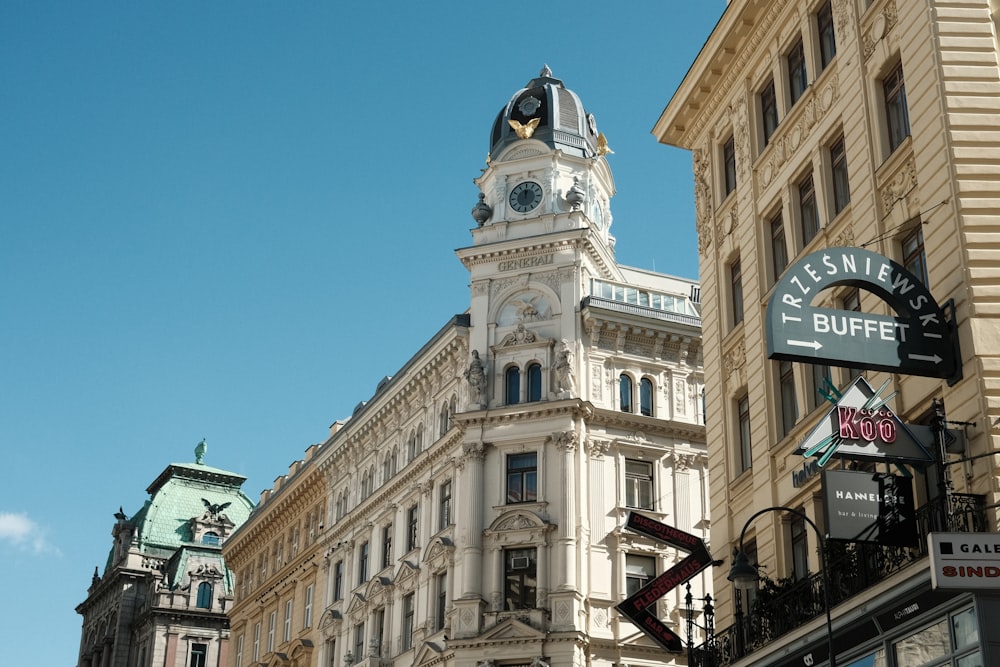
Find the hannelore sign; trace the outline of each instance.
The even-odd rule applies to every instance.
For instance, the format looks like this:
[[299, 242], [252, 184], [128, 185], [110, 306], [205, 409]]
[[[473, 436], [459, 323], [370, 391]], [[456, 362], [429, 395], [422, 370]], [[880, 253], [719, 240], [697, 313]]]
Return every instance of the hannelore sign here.
[[[947, 316], [918, 278], [896, 262], [861, 248], [826, 248], [810, 254], [788, 268], [776, 285], [767, 306], [766, 321], [767, 352], [770, 358], [945, 378], [952, 382], [961, 378], [960, 356], [954, 321]], [[822, 290], [842, 285], [856, 287], [875, 294], [887, 304], [895, 316], [818, 307], [810, 305]]]

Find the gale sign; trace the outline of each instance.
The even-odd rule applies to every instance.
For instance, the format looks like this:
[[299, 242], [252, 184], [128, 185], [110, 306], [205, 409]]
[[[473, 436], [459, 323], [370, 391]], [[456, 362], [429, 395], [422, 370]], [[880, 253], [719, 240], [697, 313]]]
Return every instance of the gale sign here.
[[[955, 322], [947, 316], [917, 277], [890, 259], [860, 248], [825, 248], [810, 254], [788, 268], [776, 285], [767, 306], [766, 331], [768, 358], [851, 367], [943, 378], [952, 383], [962, 377]], [[890, 307], [895, 316], [817, 307], [809, 305], [822, 290], [840, 285], [856, 287], [875, 294]]]
[[969, 590], [1000, 589], [1000, 536], [995, 533], [930, 533], [928, 539], [931, 565], [932, 587], [936, 589]]

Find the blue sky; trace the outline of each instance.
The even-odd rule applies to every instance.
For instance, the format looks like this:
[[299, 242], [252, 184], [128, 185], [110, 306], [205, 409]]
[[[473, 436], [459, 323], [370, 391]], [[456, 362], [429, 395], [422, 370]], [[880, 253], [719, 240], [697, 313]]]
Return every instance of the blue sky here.
[[582, 100], [608, 138], [618, 193], [612, 202], [619, 263], [687, 277], [698, 276], [690, 154], [657, 144], [649, 131], [725, 7], [725, 2], [547, 2], [513, 5], [471, 2], [58, 2], [9, 0], [0, 4], [0, 442], [6, 476], [0, 495], [0, 584], [6, 657], [11, 664], [75, 665], [81, 626], [74, 607], [84, 599], [93, 569], [107, 558], [114, 512], [141, 508], [147, 485], [171, 462], [190, 462], [199, 439], [208, 438], [207, 464], [247, 475], [246, 492], [255, 500], [310, 444], [324, 441], [329, 423], [346, 416], [450, 318], [468, 307], [468, 275], [452, 252], [470, 243], [476, 178], [485, 164], [491, 123], [501, 106], [547, 64]]

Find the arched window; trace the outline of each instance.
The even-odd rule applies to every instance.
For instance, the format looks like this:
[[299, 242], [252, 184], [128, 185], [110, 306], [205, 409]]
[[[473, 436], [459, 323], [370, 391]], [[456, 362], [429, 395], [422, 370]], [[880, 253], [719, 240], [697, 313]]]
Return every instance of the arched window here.
[[416, 437], [416, 453], [418, 454], [422, 452], [423, 446], [423, 439], [424, 429], [423, 424], [418, 426]]
[[387, 452], [384, 459], [383, 464], [383, 484], [387, 483], [393, 474], [392, 465], [392, 456], [391, 452]]
[[408, 462], [413, 460], [415, 458], [417, 451], [416, 436], [414, 432], [411, 432], [408, 442]]
[[447, 402], [444, 402], [441, 407], [440, 414], [439, 433], [439, 437], [445, 436], [449, 428], [450, 417], [448, 411], [448, 406]]
[[653, 382], [648, 378], [642, 378], [640, 381], [640, 414], [646, 416], [653, 416]]
[[212, 595], [213, 587], [211, 583], [203, 582], [198, 585], [196, 606], [199, 608], [210, 609], [212, 605]]
[[207, 545], [218, 546], [220, 543], [218, 534], [214, 532], [206, 532], [202, 538], [202, 544]]
[[511, 366], [505, 372], [505, 401], [507, 405], [511, 405], [519, 403], [520, 393], [520, 369], [516, 366]]
[[527, 368], [527, 399], [529, 402], [541, 400], [542, 392], [542, 374], [541, 365], [537, 363], [532, 363]]
[[620, 377], [620, 411], [630, 413], [634, 412], [633, 403], [633, 383], [631, 377], [623, 373]]

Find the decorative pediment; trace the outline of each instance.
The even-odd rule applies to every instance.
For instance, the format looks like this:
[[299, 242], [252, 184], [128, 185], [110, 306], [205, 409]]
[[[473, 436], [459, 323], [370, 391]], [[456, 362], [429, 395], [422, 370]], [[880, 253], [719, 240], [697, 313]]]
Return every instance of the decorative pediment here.
[[306, 665], [310, 664], [309, 659], [312, 653], [314, 646], [313, 642], [308, 639], [297, 639], [292, 642], [292, 648], [287, 652], [290, 656], [297, 664]]
[[392, 590], [393, 585], [392, 580], [387, 577], [381, 576], [375, 576], [370, 582], [365, 592], [364, 599], [373, 603], [378, 603], [383, 596], [386, 595], [386, 589]]
[[545, 637], [545, 633], [515, 618], [507, 618], [491, 628], [479, 637], [479, 641], [489, 642], [494, 641], [520, 642], [536, 640], [540, 641], [544, 641]]
[[263, 664], [269, 667], [290, 667], [290, 662], [288, 656], [283, 653], [273, 653], [264, 657]]
[[328, 639], [334, 637], [339, 631], [343, 623], [343, 617], [339, 610], [335, 609], [328, 609], [323, 613], [319, 628], [324, 639]]
[[553, 346], [554, 340], [539, 335], [529, 329], [527, 329], [523, 323], [518, 323], [514, 330], [505, 334], [493, 348], [495, 350], [507, 348], [526, 346]]
[[455, 545], [449, 538], [442, 536], [438, 536], [433, 539], [426, 550], [423, 561], [429, 564], [432, 569], [437, 569], [453, 562], [454, 558]]
[[351, 618], [353, 623], [359, 622], [367, 613], [367, 599], [360, 593], [356, 592], [352, 594], [350, 604], [347, 609], [347, 615]]
[[543, 541], [546, 534], [555, 528], [554, 524], [547, 523], [534, 513], [523, 509], [518, 509], [503, 514], [494, 521], [484, 533], [494, 546], [532, 542], [537, 543]]
[[410, 592], [414, 590], [416, 586], [419, 567], [409, 561], [404, 560], [397, 570], [393, 579], [395, 586], [399, 587], [404, 592]]
[[424, 642], [421, 647], [417, 650], [412, 663], [413, 667], [418, 667], [422, 665], [427, 665], [436, 664], [439, 660], [443, 649], [433, 642]]

